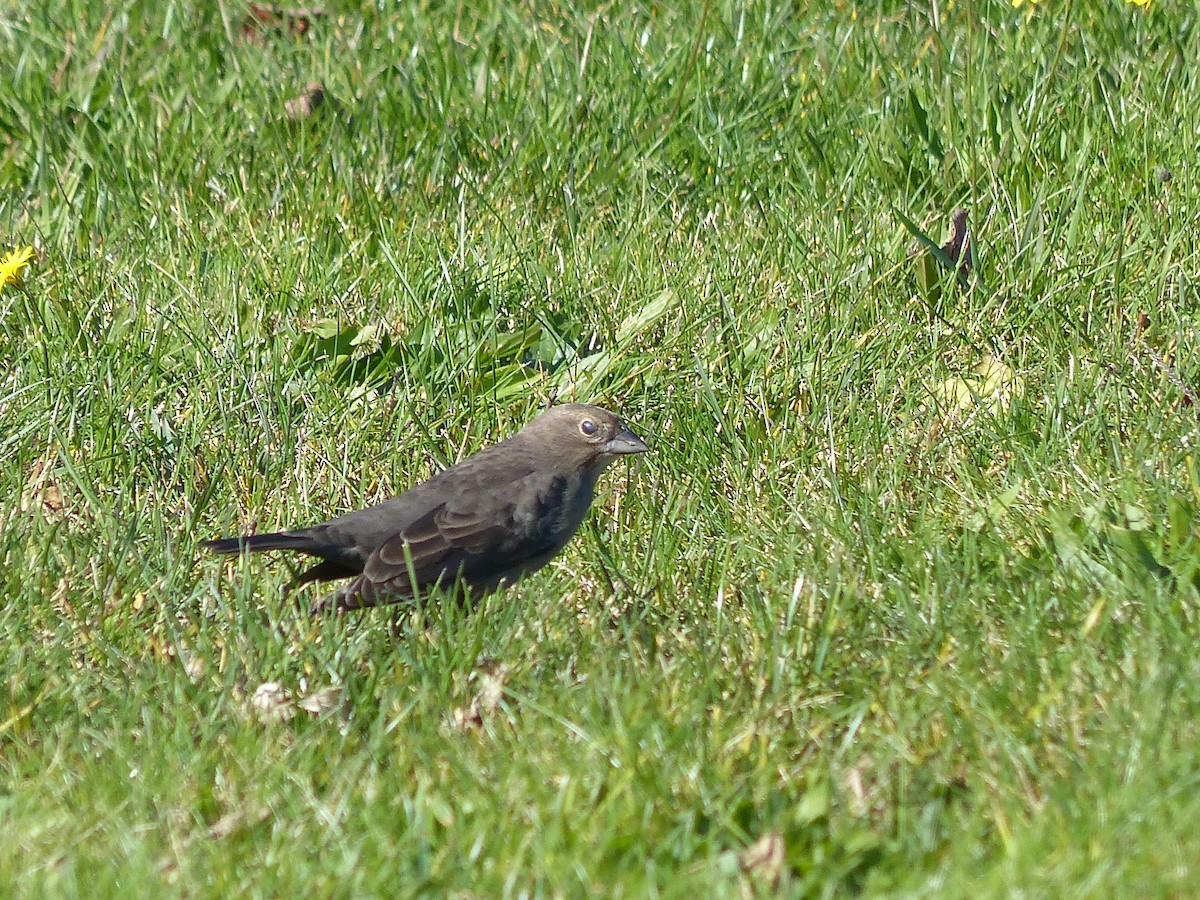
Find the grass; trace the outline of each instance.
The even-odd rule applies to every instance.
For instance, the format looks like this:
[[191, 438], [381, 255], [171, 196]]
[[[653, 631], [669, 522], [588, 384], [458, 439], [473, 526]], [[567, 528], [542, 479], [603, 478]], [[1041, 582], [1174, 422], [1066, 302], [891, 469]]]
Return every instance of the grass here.
[[[1200, 195], [1195, 174], [1196, 12], [1180, 3], [1044, 3], [1027, 12], [1003, 2], [686, 5], [333, 4], [305, 32], [242, 28], [245, 5], [24, 0], [0, 13], [6, 79], [0, 103], [0, 252], [34, 243], [42, 253], [20, 288], [0, 288], [0, 674], [0, 881], [28, 895], [700, 895], [1183, 896], [1200, 892], [1197, 618], [1199, 467], [1195, 459]], [[198, 551], [204, 537], [320, 520], [395, 492], [519, 427], [553, 396], [607, 403], [653, 443], [651, 455], [611, 471], [590, 522], [557, 562], [468, 615], [434, 604], [417, 617], [387, 609], [313, 620], [280, 593], [289, 576], [281, 559], [221, 561]], [[921, 290], [906, 255], [909, 219], [940, 244], [953, 206], [970, 208], [977, 264], [972, 288]], [[253, 698], [269, 682], [323, 711], [267, 720]], [[283, 104], [315, 79], [332, 98], [323, 115], [290, 123]]]

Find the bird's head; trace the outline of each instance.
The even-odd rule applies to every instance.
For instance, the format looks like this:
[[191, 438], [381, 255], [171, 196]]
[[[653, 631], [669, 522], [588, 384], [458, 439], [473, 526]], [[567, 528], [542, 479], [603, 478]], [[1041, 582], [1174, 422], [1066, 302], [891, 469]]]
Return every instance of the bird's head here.
[[580, 468], [603, 470], [620, 456], [647, 452], [648, 446], [614, 414], [602, 408], [581, 404], [563, 404], [549, 409], [527, 425], [522, 434], [545, 445], [560, 459], [569, 464], [573, 462]]

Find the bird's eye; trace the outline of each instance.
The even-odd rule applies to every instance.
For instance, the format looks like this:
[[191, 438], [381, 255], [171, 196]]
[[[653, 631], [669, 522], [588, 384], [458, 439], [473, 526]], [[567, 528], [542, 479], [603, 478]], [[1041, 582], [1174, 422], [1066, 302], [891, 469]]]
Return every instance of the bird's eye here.
[[580, 431], [586, 436], [592, 436], [596, 434], [597, 430], [597, 425], [592, 421], [588, 419], [585, 419], [580, 422], [579, 427]]

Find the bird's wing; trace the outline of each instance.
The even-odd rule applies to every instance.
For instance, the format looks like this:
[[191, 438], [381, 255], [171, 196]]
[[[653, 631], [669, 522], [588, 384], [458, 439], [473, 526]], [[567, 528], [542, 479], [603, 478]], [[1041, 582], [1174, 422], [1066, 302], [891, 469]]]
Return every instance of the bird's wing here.
[[351, 586], [369, 604], [377, 597], [412, 596], [414, 586], [424, 590], [440, 583], [444, 586], [460, 575], [471, 584], [488, 585], [512, 572], [520, 572], [532, 559], [540, 561], [560, 541], [555, 532], [567, 490], [566, 478], [533, 472], [499, 486], [471, 482], [387, 540], [368, 559], [361, 578]]

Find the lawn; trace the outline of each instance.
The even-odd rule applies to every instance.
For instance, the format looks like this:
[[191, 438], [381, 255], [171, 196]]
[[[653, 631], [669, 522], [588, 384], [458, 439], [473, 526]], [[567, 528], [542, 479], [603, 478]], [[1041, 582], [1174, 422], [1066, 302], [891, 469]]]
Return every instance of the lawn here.
[[[0, 256], [31, 245], [37, 254], [0, 296], [0, 885], [27, 896], [1184, 896], [1200, 894], [1200, 528], [1200, 462], [1194, 459], [1200, 385], [1200, 36], [1195, 2], [1092, 0], [694, 4], [344, 3], [278, 12], [244, 2], [17, 0], [0, 11]], [[199, 543], [220, 535], [314, 523], [393, 494], [516, 430], [553, 399], [597, 402], [618, 412], [652, 447], [609, 471], [584, 529], [553, 564], [467, 613], [448, 603], [309, 618], [310, 591], [285, 598], [286, 557], [214, 558]], [[928, 247], [945, 241], [953, 208], [967, 208], [974, 267], [959, 280]]]

